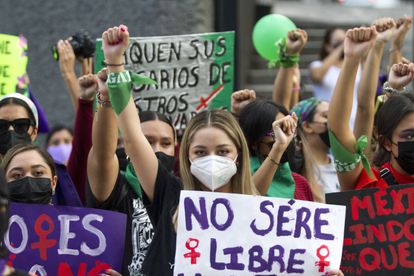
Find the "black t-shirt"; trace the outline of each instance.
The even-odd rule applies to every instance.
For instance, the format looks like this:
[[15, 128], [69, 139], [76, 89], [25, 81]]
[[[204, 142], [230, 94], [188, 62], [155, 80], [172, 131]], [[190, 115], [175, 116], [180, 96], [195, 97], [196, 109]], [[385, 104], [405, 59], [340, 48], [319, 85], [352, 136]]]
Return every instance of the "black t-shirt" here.
[[130, 275], [136, 276], [143, 275], [140, 271], [147, 251], [152, 240], [154, 232], [142, 199], [138, 197], [125, 178], [120, 172], [118, 176], [112, 192], [106, 201], [100, 202], [95, 198], [90, 189], [89, 185], [87, 185], [86, 201], [88, 207], [121, 212], [127, 214], [127, 221], [125, 237], [125, 246], [123, 260], [123, 264], [121, 273], [125, 276]]
[[[148, 206], [146, 203], [148, 214], [155, 229], [155, 233], [143, 264], [142, 270], [145, 275], [152, 276], [164, 276], [173, 275], [176, 244], [176, 233], [173, 224], [172, 218], [178, 206], [179, 202], [180, 191], [182, 190], [182, 184], [181, 180], [170, 173], [162, 166], [159, 166], [156, 181], [153, 201]], [[147, 202], [147, 198], [144, 195], [144, 202]]]

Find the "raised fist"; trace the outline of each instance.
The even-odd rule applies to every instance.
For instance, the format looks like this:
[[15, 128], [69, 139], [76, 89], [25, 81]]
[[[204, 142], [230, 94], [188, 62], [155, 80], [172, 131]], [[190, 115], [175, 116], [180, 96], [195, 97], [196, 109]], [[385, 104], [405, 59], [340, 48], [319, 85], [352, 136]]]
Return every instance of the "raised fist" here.
[[389, 41], [391, 38], [393, 34], [396, 29], [396, 25], [395, 21], [391, 18], [382, 18], [375, 21], [374, 20], [373, 26], [375, 26], [378, 35], [377, 36], [377, 41], [385, 43]]
[[108, 100], [109, 102], [109, 94], [108, 89], [106, 85], [107, 76], [108, 74], [108, 69], [106, 68], [102, 68], [97, 74], [97, 78], [98, 88], [101, 95], [102, 100]]
[[231, 101], [231, 111], [234, 115], [239, 116], [243, 108], [248, 104], [256, 100], [256, 94], [254, 90], [244, 89], [245, 90], [240, 90], [233, 93], [232, 92]]
[[403, 45], [404, 39], [404, 38], [406, 34], [410, 28], [412, 23], [412, 17], [405, 16], [407, 17], [400, 18], [396, 20], [396, 30], [394, 33], [392, 37], [393, 47], [397, 47], [400, 51]]
[[301, 29], [296, 29], [289, 32], [288, 32], [286, 41], [287, 53], [287, 54], [291, 55], [295, 54], [299, 54], [304, 47], [307, 42], [308, 38], [307, 32]]
[[391, 69], [389, 74], [388, 81], [389, 85], [394, 89], [399, 90], [401, 90], [406, 86], [413, 80], [414, 72], [414, 65], [413, 63], [407, 64], [401, 63], [397, 63], [399, 64], [394, 64]]
[[283, 119], [276, 120], [272, 123], [272, 127], [274, 135], [275, 142], [274, 145], [278, 146], [280, 149], [284, 151], [288, 146], [296, 134], [297, 122], [298, 119], [295, 113], [291, 114], [293, 115], [288, 115], [282, 118]]
[[351, 58], [355, 58], [359, 59], [366, 55], [366, 54], [370, 49], [375, 41], [377, 36], [376, 28], [373, 26], [369, 27], [362, 27], [358, 28], [350, 29], [346, 32], [346, 35], [344, 43], [344, 49], [345, 57]]
[[91, 101], [94, 99], [95, 95], [98, 90], [98, 84], [96, 78], [93, 74], [89, 74], [87, 75], [81, 76], [78, 80], [79, 85], [80, 89], [80, 98], [84, 100], [88, 100]]
[[129, 40], [129, 33], [127, 27], [123, 25], [118, 26], [120, 27], [114, 27], [107, 30], [102, 34], [103, 52], [104, 52], [105, 60], [107, 64], [122, 64], [123, 60], [123, 55], [128, 46]]

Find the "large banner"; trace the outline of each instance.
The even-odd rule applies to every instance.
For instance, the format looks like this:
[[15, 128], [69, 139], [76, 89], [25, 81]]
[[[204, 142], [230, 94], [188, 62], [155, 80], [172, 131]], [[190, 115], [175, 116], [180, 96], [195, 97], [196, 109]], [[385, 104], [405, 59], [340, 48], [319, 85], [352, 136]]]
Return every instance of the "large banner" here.
[[16, 92], [16, 87], [25, 88], [27, 82], [26, 77], [26, 68], [28, 60], [27, 53], [27, 43], [26, 39], [22, 36], [16, 36], [4, 34], [0, 34], [0, 98], [5, 95]]
[[[224, 32], [220, 33], [212, 33], [170, 36], [130, 38], [129, 46], [124, 55], [125, 69], [150, 77], [156, 81], [157, 85], [143, 85], [133, 87], [133, 96], [138, 109], [156, 111], [171, 116], [176, 130], [184, 129], [193, 116], [204, 109], [217, 108], [230, 109], [230, 98], [233, 91], [234, 49], [234, 32]], [[96, 48], [95, 72], [103, 68], [104, 60], [102, 49], [102, 41], [98, 38]]]
[[181, 191], [178, 219], [177, 241], [174, 270], [174, 275], [183, 276], [230, 275], [323, 275], [330, 269], [338, 269], [341, 261], [344, 225], [345, 225], [345, 207], [303, 201], [246, 195], [211, 192]]
[[327, 203], [346, 205], [347, 213], [343, 253], [341, 267], [345, 275], [373, 275], [377, 276], [386, 275], [410, 276], [414, 274], [414, 184], [400, 185], [386, 189], [365, 189], [348, 192], [326, 194]]
[[12, 203], [10, 207], [9, 229], [4, 238], [4, 243], [10, 252], [8, 263], [14, 267], [33, 273], [40, 276], [51, 275], [61, 276], [74, 275], [81, 276], [98, 275], [109, 268], [121, 271], [124, 248], [126, 221], [126, 215], [120, 213], [95, 209], [45, 205]]

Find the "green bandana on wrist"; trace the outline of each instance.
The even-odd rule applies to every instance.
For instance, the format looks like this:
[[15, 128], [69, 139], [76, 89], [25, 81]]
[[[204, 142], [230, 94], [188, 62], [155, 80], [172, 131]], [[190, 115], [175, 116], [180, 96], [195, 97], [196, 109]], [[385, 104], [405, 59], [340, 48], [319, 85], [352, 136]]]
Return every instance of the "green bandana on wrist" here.
[[364, 168], [367, 172], [370, 177], [374, 178], [372, 174], [371, 167], [367, 158], [362, 151], [368, 146], [368, 141], [367, 136], [364, 135], [359, 138], [358, 139], [355, 145], [356, 153], [353, 153], [346, 149], [337, 138], [334, 133], [329, 130], [329, 137], [331, 146], [331, 150], [333, 155], [335, 164], [335, 168], [337, 172], [348, 172], [354, 170], [357, 164], [361, 161]]
[[289, 68], [294, 66], [299, 63], [299, 54], [288, 55], [286, 52], [287, 51], [286, 42], [286, 38], [281, 38], [276, 44], [276, 59], [274, 60], [269, 61], [268, 66], [269, 68], [273, 68], [277, 66], [280, 66], [284, 68]]
[[149, 84], [149, 85], [156, 84], [156, 82], [150, 78], [133, 73], [126, 71], [116, 73], [112, 73], [108, 74], [107, 82], [106, 83], [108, 87], [109, 95], [113, 110], [114, 110], [118, 116], [125, 108], [129, 101], [131, 97], [131, 91], [134, 84], [136, 85]]

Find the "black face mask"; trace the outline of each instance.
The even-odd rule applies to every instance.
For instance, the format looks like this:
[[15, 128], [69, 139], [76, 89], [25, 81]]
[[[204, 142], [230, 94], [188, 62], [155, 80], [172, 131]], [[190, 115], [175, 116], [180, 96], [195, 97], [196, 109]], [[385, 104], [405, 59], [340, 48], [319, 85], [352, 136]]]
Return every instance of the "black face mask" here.
[[328, 146], [328, 148], [330, 148], [330, 144], [329, 133], [328, 129], [325, 129], [327, 130], [319, 134], [320, 139], [323, 141], [326, 146]]
[[293, 172], [301, 174], [303, 169], [304, 163], [304, 159], [302, 147], [301, 142], [298, 138], [300, 136], [298, 136], [294, 138], [292, 142], [294, 145], [291, 149], [292, 152], [288, 154], [289, 158], [289, 165], [291, 169], [292, 173]]
[[24, 143], [26, 144], [30, 144], [31, 140], [30, 135], [26, 132], [22, 134], [19, 134], [14, 131], [9, 130], [6, 133], [0, 134], [0, 154], [4, 155], [9, 149], [18, 144]]
[[408, 141], [406, 142], [398, 142], [397, 147], [398, 145], [398, 156], [396, 160], [401, 168], [406, 172], [411, 175], [414, 175], [414, 141]]
[[155, 154], [157, 158], [160, 162], [168, 171], [172, 171], [174, 167], [175, 157], [176, 156], [171, 156], [166, 154], [162, 152], [156, 152]]
[[48, 178], [39, 178], [26, 177], [13, 181], [12, 181], [7, 184], [10, 196], [10, 200], [13, 202], [30, 203], [44, 204], [48, 204], [51, 202], [52, 194], [51, 180]]
[[124, 148], [118, 148], [116, 151], [116, 155], [118, 158], [119, 166], [120, 170], [125, 171], [126, 171], [126, 166], [127, 166], [129, 162]]

